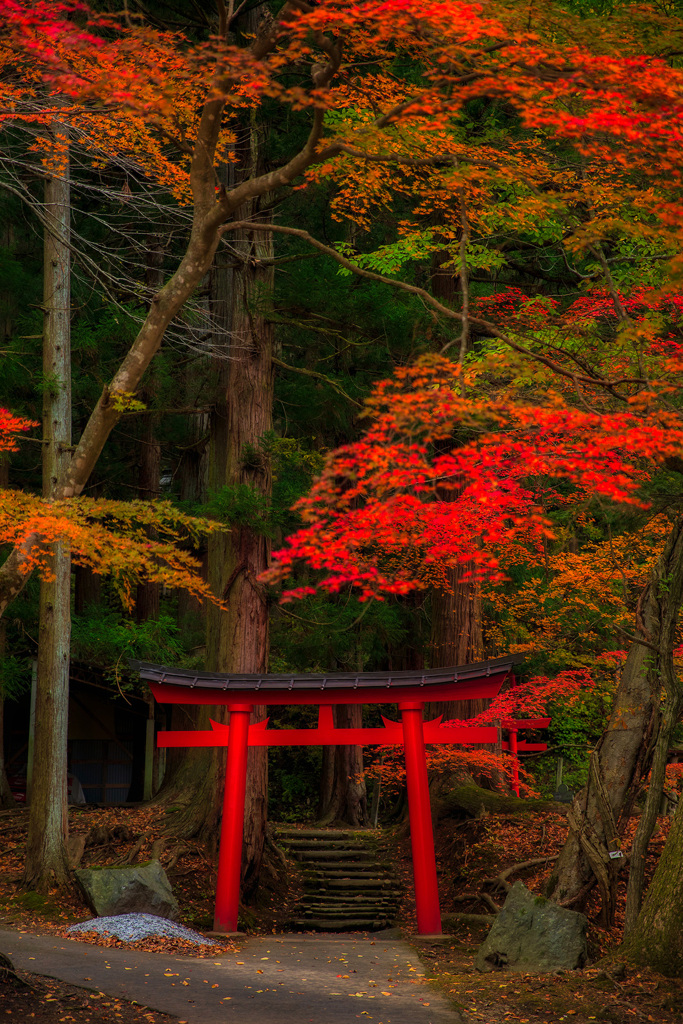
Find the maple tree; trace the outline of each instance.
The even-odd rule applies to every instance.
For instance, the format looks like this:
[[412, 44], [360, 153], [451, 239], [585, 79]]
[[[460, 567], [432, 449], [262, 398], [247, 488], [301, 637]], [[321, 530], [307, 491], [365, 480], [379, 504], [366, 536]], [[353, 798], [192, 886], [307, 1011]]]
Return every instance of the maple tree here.
[[[38, 77], [76, 102], [104, 103], [108, 118], [132, 111], [150, 130], [177, 143], [195, 204], [195, 230], [180, 269], [160, 291], [130, 355], [98, 404], [74, 455], [64, 487], [65, 496], [80, 491], [119, 413], [111, 396], [134, 392], [166, 328], [207, 268], [235, 210], [250, 197], [289, 185], [310, 166], [328, 169], [332, 160], [344, 168], [352, 157], [367, 170], [367, 162], [412, 164], [416, 142], [451, 140], [450, 125], [454, 114], [476, 96], [504, 93], [530, 128], [552, 124], [555, 132], [577, 141], [605, 129], [618, 139], [625, 123], [629, 125], [628, 144], [652, 175], [652, 149], [640, 157], [637, 145], [655, 137], [661, 149], [674, 142], [672, 125], [662, 119], [655, 134], [645, 128], [654, 95], [675, 95], [679, 77], [654, 57], [627, 57], [620, 63], [581, 47], [544, 43], [542, 34], [554, 25], [541, 19], [538, 32], [520, 30], [521, 13], [512, 8], [510, 23], [493, 16], [495, 5], [374, 3], [358, 11], [353, 4], [286, 5], [272, 26], [246, 48], [226, 42], [228, 26], [223, 15], [218, 36], [201, 45], [179, 47], [177, 37], [103, 15], [89, 15], [83, 6], [47, 2], [29, 7], [9, 1], [2, 8], [6, 18], [4, 59], [19, 65], [31, 58], [30, 88], [35, 89]], [[308, 143], [279, 169], [246, 180], [215, 197], [213, 164], [230, 144], [222, 134], [221, 117], [259, 103], [265, 96], [311, 114], [311, 128]], [[396, 82], [389, 93], [384, 69], [363, 79], [363, 89], [384, 97], [383, 114], [346, 117], [350, 84], [343, 74], [345, 46], [350, 58], [371, 51], [376, 65], [390, 67], [398, 40], [423, 67], [421, 84]], [[487, 169], [486, 153], [474, 160], [479, 172], [489, 170], [492, 183], [507, 175], [517, 179], [530, 165], [523, 150]], [[196, 95], [207, 97], [201, 117], [187, 123], [187, 105], [176, 111], [175, 96], [190, 83]], [[313, 88], [289, 83], [282, 71], [301, 58], [313, 67]], [[27, 117], [17, 107], [25, 86], [9, 81], [7, 119]], [[580, 89], [584, 106], [580, 116], [563, 116], [558, 104]], [[447, 161], [467, 167], [466, 155], [457, 149], [442, 153], [424, 158], [430, 166]], [[636, 66], [643, 72], [638, 91], [629, 90], [625, 111], [624, 88]], [[331, 118], [331, 138], [325, 111], [341, 109], [343, 118]], [[19, 554], [2, 571], [12, 594], [9, 578]], [[440, 182], [441, 190], [453, 186], [452, 176]], [[619, 163], [623, 151], [617, 146], [611, 156]], [[529, 217], [540, 214], [525, 202]]]
[[[656, 465], [678, 460], [681, 438], [680, 413], [666, 399], [676, 392], [680, 366], [676, 333], [660, 337], [644, 322], [633, 324], [650, 343], [640, 351], [640, 372], [648, 374], [648, 390], [636, 389], [622, 348], [608, 352], [612, 381], [605, 389], [583, 377], [584, 393], [573, 394], [575, 406], [567, 405], [566, 396], [552, 390], [547, 370], [545, 404], [534, 405], [518, 391], [481, 399], [475, 390], [471, 399], [461, 394], [478, 376], [467, 367], [433, 359], [397, 373], [395, 379], [380, 385], [367, 405], [371, 423], [362, 441], [330, 454], [323, 474], [300, 505], [305, 524], [278, 554], [268, 579], [283, 580], [300, 560], [322, 573], [315, 584], [332, 592], [355, 585], [364, 599], [443, 582], [445, 567], [467, 561], [475, 572], [496, 579], [505, 544], [540, 548], [552, 525], [538, 503], [538, 496], [555, 497], [554, 481], [565, 480], [571, 485], [575, 504], [598, 495], [625, 503], [642, 503], [637, 493]], [[651, 698], [633, 705], [646, 646], [659, 655], [649, 686], [655, 694], [663, 683], [666, 698], [646, 808], [633, 844], [639, 854], [651, 837], [666, 764], [666, 749], [682, 703], [672, 661], [678, 616], [681, 567], [678, 551], [680, 524], [676, 524], [643, 595], [648, 595], [638, 625], [640, 636], [625, 633], [633, 643], [612, 717], [617, 729], [630, 704], [643, 712], [636, 736], [656, 711]], [[548, 321], [548, 303], [521, 302], [518, 294], [494, 299], [509, 321], [518, 317], [541, 333]], [[604, 297], [599, 295], [568, 312], [572, 332], [605, 314]], [[593, 856], [587, 858], [600, 884], [606, 920], [614, 913], [614, 870], [608, 875]], [[642, 771], [637, 744], [630, 756], [633, 767], [614, 778], [615, 814], [620, 811], [634, 771]], [[637, 916], [643, 876], [632, 867], [628, 911]], [[627, 413], [609, 409], [618, 386], [626, 389]], [[315, 591], [311, 584], [285, 592], [285, 600]], [[502, 361], [498, 353], [484, 360], [487, 372]], [[633, 315], [647, 302], [638, 294], [631, 305]], [[444, 486], [456, 490], [454, 501], [443, 502]], [[679, 313], [676, 300], [667, 312], [674, 326]], [[609, 779], [610, 759], [607, 745], [602, 769]], [[582, 834], [581, 818], [576, 818], [573, 836]], [[558, 887], [562, 858], [551, 885]], [[576, 851], [563, 858], [576, 865]], [[617, 302], [613, 302], [610, 315], [618, 315]], [[597, 781], [598, 761], [590, 767]], [[625, 375], [615, 384], [614, 371]], [[666, 582], [664, 597], [658, 580]]]
[[[519, 719], [544, 717], [551, 702], [561, 702], [566, 709], [570, 708], [584, 690], [592, 688], [593, 682], [591, 673], [586, 669], [561, 671], [554, 678], [534, 676], [520, 684], [515, 681], [490, 702], [488, 707], [473, 717], [444, 721], [444, 725], [473, 727], [493, 724], [506, 729]], [[467, 779], [474, 773], [483, 776], [492, 789], [508, 788], [512, 770], [512, 761], [507, 755], [463, 744], [461, 749], [451, 745], [427, 747], [427, 763], [431, 773], [444, 775], [461, 774]], [[379, 779], [391, 790], [395, 790], [405, 783], [405, 769], [401, 755], [394, 747], [378, 748], [379, 757], [367, 769], [367, 777]], [[522, 767], [521, 791], [527, 796], [536, 796], [533, 777]]]

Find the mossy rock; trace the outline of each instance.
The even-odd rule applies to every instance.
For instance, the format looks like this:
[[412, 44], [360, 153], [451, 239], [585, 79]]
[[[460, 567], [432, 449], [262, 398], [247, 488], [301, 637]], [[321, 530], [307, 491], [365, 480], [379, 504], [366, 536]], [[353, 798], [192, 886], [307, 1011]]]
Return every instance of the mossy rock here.
[[177, 919], [179, 908], [166, 875], [159, 861], [153, 860], [143, 865], [129, 865], [80, 869], [75, 872], [76, 878], [84, 893], [87, 903], [98, 916], [112, 916], [136, 912], [151, 914], [173, 920]]
[[485, 814], [499, 814], [522, 815], [551, 810], [557, 811], [563, 809], [563, 805], [553, 800], [523, 799], [483, 789], [473, 785], [456, 787], [448, 792], [434, 797], [432, 803], [433, 810], [437, 818], [448, 817], [458, 819], [465, 817], [477, 818]]
[[560, 969], [573, 970], [584, 966], [587, 958], [586, 930], [587, 920], [583, 915], [559, 906], [549, 901], [539, 901], [521, 882], [517, 882], [508, 893], [505, 904], [493, 922], [491, 930], [475, 956], [475, 968], [483, 972], [506, 969], [528, 973], [544, 973]]

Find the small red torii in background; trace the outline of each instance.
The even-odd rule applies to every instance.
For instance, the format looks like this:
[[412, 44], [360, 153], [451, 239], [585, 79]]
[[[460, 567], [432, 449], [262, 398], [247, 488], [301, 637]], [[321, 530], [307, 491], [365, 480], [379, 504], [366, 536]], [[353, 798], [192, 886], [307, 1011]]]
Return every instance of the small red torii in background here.
[[[228, 746], [226, 780], [220, 843], [214, 926], [216, 932], [233, 932], [237, 929], [244, 819], [248, 746], [282, 745], [404, 745], [417, 920], [419, 934], [441, 934], [441, 923], [425, 747], [425, 743], [494, 744], [499, 739], [496, 726], [443, 725], [440, 718], [424, 723], [423, 708], [427, 701], [494, 698], [520, 658], [512, 656], [478, 664], [417, 672], [310, 675], [216, 675], [192, 672], [132, 661], [131, 665], [149, 684], [158, 703], [224, 705], [231, 712], [228, 726], [211, 721], [212, 729], [159, 732], [157, 742], [160, 747]], [[250, 725], [252, 705], [319, 705], [318, 727], [311, 729], [269, 730], [267, 720]], [[333, 724], [332, 705], [349, 704], [397, 704], [402, 719], [399, 723], [383, 717], [383, 727], [338, 728]], [[507, 720], [501, 725], [508, 729], [509, 739], [502, 746], [513, 756], [512, 789], [519, 794], [518, 751], [545, 749], [545, 744], [528, 744], [517, 740], [519, 728], [545, 728], [550, 719]]]

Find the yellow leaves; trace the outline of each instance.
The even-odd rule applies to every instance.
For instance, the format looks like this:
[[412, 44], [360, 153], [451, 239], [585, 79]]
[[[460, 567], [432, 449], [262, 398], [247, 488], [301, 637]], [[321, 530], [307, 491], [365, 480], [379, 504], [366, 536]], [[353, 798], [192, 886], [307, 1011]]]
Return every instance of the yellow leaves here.
[[114, 410], [121, 413], [130, 412], [140, 412], [146, 410], [146, 405], [137, 399], [134, 392], [115, 391], [110, 393], [110, 397]]
[[200, 562], [185, 549], [188, 544], [195, 545], [208, 533], [224, 529], [219, 523], [189, 516], [174, 508], [170, 502], [121, 502], [80, 498], [51, 502], [23, 492], [0, 490], [0, 542], [16, 546], [33, 537], [26, 573], [36, 569], [46, 579], [52, 578], [49, 545], [59, 541], [69, 545], [74, 564], [88, 565], [97, 573], [110, 576], [124, 605], [130, 606], [134, 587], [140, 582], [158, 582], [168, 587], [185, 589], [201, 600], [215, 601], [207, 584], [202, 580]]

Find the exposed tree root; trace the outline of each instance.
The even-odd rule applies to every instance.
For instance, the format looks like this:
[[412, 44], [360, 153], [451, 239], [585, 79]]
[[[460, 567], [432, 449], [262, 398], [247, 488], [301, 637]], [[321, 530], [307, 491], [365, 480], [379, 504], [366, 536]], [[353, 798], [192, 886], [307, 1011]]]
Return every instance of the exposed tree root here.
[[507, 868], [494, 878], [489, 878], [484, 880], [485, 884], [489, 884], [504, 889], [507, 893], [512, 887], [508, 880], [510, 875], [528, 868], [550, 863], [556, 859], [558, 855], [550, 855], [537, 858], [514, 864]]

